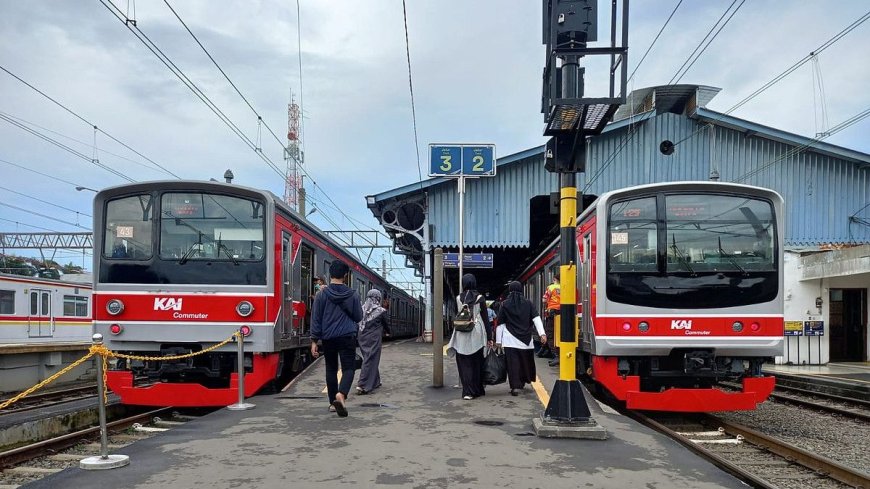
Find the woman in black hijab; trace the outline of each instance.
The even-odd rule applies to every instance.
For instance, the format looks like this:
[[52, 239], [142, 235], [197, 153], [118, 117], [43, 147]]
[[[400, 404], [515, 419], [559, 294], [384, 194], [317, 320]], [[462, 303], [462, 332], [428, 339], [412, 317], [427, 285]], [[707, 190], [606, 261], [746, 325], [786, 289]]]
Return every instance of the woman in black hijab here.
[[498, 329], [496, 335], [496, 342], [501, 344], [505, 348], [509, 383], [511, 395], [517, 396], [517, 390], [522, 389], [526, 383], [532, 383], [536, 377], [536, 372], [534, 360], [534, 346], [532, 340], [533, 328], [537, 330], [543, 345], [548, 341], [544, 332], [543, 323], [534, 305], [522, 295], [522, 285], [516, 281], [509, 283], [509, 293], [507, 297], [501, 304], [497, 317]]

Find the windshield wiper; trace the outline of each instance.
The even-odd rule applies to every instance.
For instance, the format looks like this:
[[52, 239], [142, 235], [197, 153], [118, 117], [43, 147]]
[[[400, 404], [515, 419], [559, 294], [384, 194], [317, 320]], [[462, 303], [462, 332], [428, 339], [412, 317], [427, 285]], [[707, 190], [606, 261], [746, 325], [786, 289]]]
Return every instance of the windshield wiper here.
[[192, 244], [188, 249], [182, 256], [178, 263], [180, 266], [186, 263], [192, 255], [193, 255], [194, 251], [201, 251], [202, 239], [203, 235], [200, 231], [198, 234], [198, 241]]
[[689, 263], [688, 259], [684, 256], [682, 252], [677, 246], [675, 239], [675, 235], [672, 233], [672, 243], [671, 247], [675, 255], [688, 271], [690, 272], [691, 276], [697, 276], [693, 269]]
[[235, 266], [239, 264], [239, 263], [225, 244], [223, 244], [221, 238], [222, 234], [219, 234], [217, 245], [219, 251], [223, 251], [227, 256], [227, 257], [231, 259]]
[[748, 275], [748, 272], [742, 267], [738, 264], [731, 254], [727, 253], [723, 248], [721, 242], [721, 235], [718, 239], [718, 249], [720, 257], [724, 257], [728, 259], [730, 263], [734, 266], [744, 275]]

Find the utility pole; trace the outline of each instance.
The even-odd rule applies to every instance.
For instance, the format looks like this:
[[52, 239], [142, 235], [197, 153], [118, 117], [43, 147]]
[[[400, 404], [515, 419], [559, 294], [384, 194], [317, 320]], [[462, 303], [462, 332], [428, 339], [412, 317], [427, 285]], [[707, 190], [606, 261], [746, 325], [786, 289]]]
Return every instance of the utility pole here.
[[[578, 213], [577, 173], [585, 171], [588, 139], [601, 133], [625, 98], [627, 74], [628, 0], [622, 0], [621, 45], [617, 45], [618, 0], [611, 0], [611, 47], [591, 48], [587, 44], [598, 39], [598, 0], [543, 0], [543, 41], [547, 48], [542, 95], [542, 110], [546, 124], [545, 135], [552, 136], [545, 148], [545, 168], [560, 175], [560, 313], [556, 320], [560, 343], [560, 371], [548, 404], [540, 419], [533, 420], [537, 436], [600, 439], [607, 438], [607, 432], [592, 420], [582, 387], [576, 376], [577, 337], [578, 333], [576, 280], [577, 274], [576, 220]], [[584, 87], [585, 68], [579, 65], [585, 56], [610, 55], [610, 79], [609, 96], [597, 98], [586, 97]], [[617, 95], [616, 70], [620, 71], [620, 87]]]

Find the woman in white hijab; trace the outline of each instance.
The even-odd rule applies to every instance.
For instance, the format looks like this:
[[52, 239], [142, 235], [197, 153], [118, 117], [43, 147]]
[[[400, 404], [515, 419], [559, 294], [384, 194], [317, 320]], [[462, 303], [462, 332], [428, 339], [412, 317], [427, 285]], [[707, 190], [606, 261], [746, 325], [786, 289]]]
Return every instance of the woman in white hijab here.
[[362, 395], [367, 394], [382, 385], [379, 373], [379, 366], [383, 335], [389, 333], [388, 313], [381, 305], [382, 299], [381, 291], [373, 289], [367, 293], [365, 302], [362, 307], [363, 311], [363, 318], [359, 325], [358, 341], [363, 360], [358, 383], [356, 389], [357, 393]]

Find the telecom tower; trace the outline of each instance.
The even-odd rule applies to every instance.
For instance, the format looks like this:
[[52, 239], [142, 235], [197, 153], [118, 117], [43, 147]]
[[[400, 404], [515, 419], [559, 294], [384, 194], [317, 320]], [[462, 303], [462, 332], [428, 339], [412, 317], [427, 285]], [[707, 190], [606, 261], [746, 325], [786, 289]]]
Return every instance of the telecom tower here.
[[291, 94], [291, 101], [288, 105], [288, 124], [287, 143], [284, 156], [286, 165], [285, 180], [284, 200], [291, 208], [297, 211], [301, 211], [300, 206], [300, 194], [302, 190], [302, 181], [300, 169], [304, 162], [304, 154], [300, 148], [301, 143], [300, 136], [300, 111], [299, 106], [295, 101], [295, 96]]

